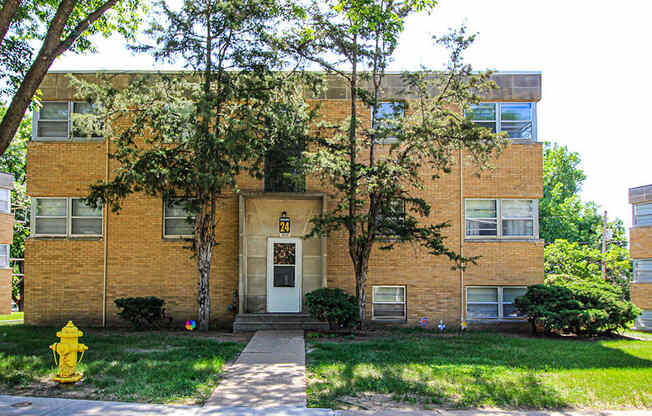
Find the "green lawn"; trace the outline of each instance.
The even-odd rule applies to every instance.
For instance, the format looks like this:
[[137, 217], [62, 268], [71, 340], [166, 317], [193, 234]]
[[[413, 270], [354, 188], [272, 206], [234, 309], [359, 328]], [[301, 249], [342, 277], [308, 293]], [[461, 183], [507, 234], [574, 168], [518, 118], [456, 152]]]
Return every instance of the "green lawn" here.
[[396, 401], [416, 402], [425, 406], [448, 406], [457, 408], [489, 406], [507, 408], [552, 408], [575, 407], [614, 408], [652, 408], [652, 342], [624, 340], [595, 341], [545, 338], [525, 338], [493, 333], [468, 333], [462, 336], [440, 337], [425, 337], [403, 332], [400, 337], [363, 342], [339, 343], [324, 341], [310, 342], [307, 368], [309, 381], [308, 396], [309, 405], [315, 407], [342, 407], [341, 398], [357, 396], [361, 393], [388, 394]]
[[218, 382], [225, 362], [234, 359], [244, 347], [242, 343], [214, 341], [208, 338], [147, 333], [135, 335], [98, 333], [83, 336], [79, 341], [89, 346], [80, 368], [84, 374], [82, 384], [73, 386], [59, 386], [49, 380], [55, 371], [52, 352], [47, 346], [59, 340], [55, 335], [57, 329], [20, 326], [0, 326], [0, 394], [24, 394], [109, 400], [166, 403], [172, 402], [201, 403], [206, 400]]
[[0, 321], [11, 320], [23, 320], [24, 318], [24, 312], [12, 312], [11, 314], [5, 315], [0, 315]]

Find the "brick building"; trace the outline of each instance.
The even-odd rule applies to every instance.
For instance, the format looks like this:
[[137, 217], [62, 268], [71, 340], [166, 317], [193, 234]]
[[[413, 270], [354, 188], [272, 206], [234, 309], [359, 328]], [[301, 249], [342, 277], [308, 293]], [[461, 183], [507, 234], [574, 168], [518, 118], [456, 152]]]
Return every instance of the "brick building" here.
[[[182, 238], [192, 231], [186, 222], [182, 201], [165, 201], [138, 193], [127, 198], [120, 213], [89, 209], [78, 199], [87, 195], [89, 184], [106, 179], [117, 166], [107, 156], [113, 145], [102, 139], [79, 139], [72, 133], [71, 114], [87, 110], [84, 103], [76, 102], [65, 73], [50, 73], [41, 87], [43, 107], [34, 117], [34, 136], [28, 147], [27, 193], [32, 199], [32, 234], [25, 246], [25, 322], [31, 324], [59, 324], [69, 319], [89, 325], [121, 325], [113, 300], [128, 296], [159, 296], [166, 301], [169, 314], [177, 321], [196, 317], [196, 267]], [[511, 142], [494, 163], [495, 169], [476, 175], [471, 162], [461, 153], [451, 173], [426, 185], [422, 196], [434, 207], [429, 222], [450, 221], [447, 244], [467, 256], [481, 256], [478, 266], [471, 266], [464, 272], [451, 270], [451, 264], [444, 257], [434, 257], [418, 247], [398, 245], [392, 252], [375, 249], [370, 260], [368, 287], [368, 319], [414, 324], [422, 317], [456, 326], [464, 318], [470, 322], [493, 323], [518, 321], [512, 302], [528, 285], [543, 282], [543, 242], [538, 235], [538, 199], [542, 197], [542, 146], [537, 140], [536, 111], [541, 95], [541, 73], [494, 73], [493, 77], [500, 88], [473, 110], [475, 121], [491, 129], [510, 132]], [[309, 219], [322, 210], [328, 210], [330, 202], [318, 183], [307, 177], [304, 192], [278, 192], [265, 181], [243, 176], [238, 194], [223, 195], [211, 273], [211, 319], [214, 325], [230, 325], [234, 322], [233, 304], [241, 313], [238, 320], [259, 313], [298, 313], [303, 311], [303, 294], [320, 287], [340, 287], [354, 294], [354, 275], [344, 232], [320, 239], [302, 239], [309, 230]], [[347, 88], [331, 79], [321, 100], [323, 117], [334, 120], [347, 116]], [[400, 76], [389, 75], [384, 100], [398, 100]], [[291, 223], [291, 232], [280, 234], [279, 223], [281, 216]], [[118, 74], [126, 83], [133, 74]], [[361, 109], [361, 116], [369, 117], [369, 109]], [[282, 257], [289, 250], [294, 256]]]
[[10, 249], [13, 239], [14, 216], [11, 210], [11, 191], [14, 187], [14, 177], [10, 174], [4, 173], [0, 173], [0, 315], [11, 313], [11, 309], [12, 299], [11, 295], [12, 291], [12, 272], [10, 258]]
[[634, 304], [643, 310], [642, 315], [636, 320], [635, 327], [639, 329], [652, 330], [652, 184], [629, 189], [629, 202], [632, 206], [633, 219], [630, 231], [630, 256], [633, 260], [633, 280], [631, 288], [631, 297]]

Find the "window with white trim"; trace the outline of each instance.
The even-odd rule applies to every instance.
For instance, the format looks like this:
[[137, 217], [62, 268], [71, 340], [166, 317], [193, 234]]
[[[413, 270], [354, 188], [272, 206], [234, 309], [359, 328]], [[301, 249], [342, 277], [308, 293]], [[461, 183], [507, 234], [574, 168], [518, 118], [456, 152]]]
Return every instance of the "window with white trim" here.
[[42, 107], [35, 111], [35, 123], [33, 137], [34, 140], [59, 140], [72, 138], [75, 139], [101, 139], [102, 122], [92, 123], [94, 126], [89, 132], [87, 128], [82, 127], [79, 118], [86, 117], [94, 113], [93, 105], [87, 102], [71, 102], [41, 102]]
[[652, 283], [652, 259], [638, 259], [633, 261], [634, 282], [639, 283]]
[[377, 320], [406, 320], [406, 290], [405, 286], [372, 286], [372, 319]]
[[633, 225], [638, 226], [645, 226], [652, 225], [652, 203], [645, 203], [641, 204], [637, 204], [633, 205]]
[[465, 237], [470, 238], [525, 238], [529, 239], [536, 238], [537, 232], [538, 201], [529, 199], [465, 199]]
[[475, 124], [481, 127], [485, 127], [493, 132], [507, 132], [509, 138], [536, 140], [536, 103], [527, 102], [519, 103], [482, 103], [470, 105], [465, 115], [469, 119]]
[[527, 287], [497, 287], [466, 287], [466, 316], [468, 320], [479, 319], [507, 319], [522, 318], [522, 316], [516, 308], [514, 301], [517, 297], [522, 296], [527, 292]]
[[10, 213], [11, 211], [11, 193], [10, 189], [0, 188], [0, 213]]
[[378, 229], [378, 235], [384, 237], [398, 237], [401, 229], [405, 220], [406, 211], [404, 199], [391, 199], [386, 207], [381, 207], [383, 211], [376, 215], [376, 221]]
[[10, 266], [10, 245], [8, 244], [0, 244], [0, 268], [5, 269], [9, 268]]
[[103, 210], [102, 206], [93, 208], [84, 203], [82, 198], [62, 198], [39, 197], [33, 198], [32, 225], [32, 235], [36, 237], [101, 237], [103, 230]]
[[376, 125], [375, 127], [384, 138], [380, 142], [387, 144], [396, 142], [396, 137], [391, 137], [391, 130], [394, 130], [398, 128], [398, 122], [405, 117], [405, 101], [379, 101], [376, 113]]
[[169, 238], [175, 238], [192, 237], [194, 234], [194, 216], [190, 214], [189, 204], [191, 200], [180, 198], [175, 198], [164, 202], [164, 237]]
[[643, 329], [648, 330], [652, 329], [652, 310], [643, 310], [640, 316], [636, 319], [635, 324], [636, 329]]

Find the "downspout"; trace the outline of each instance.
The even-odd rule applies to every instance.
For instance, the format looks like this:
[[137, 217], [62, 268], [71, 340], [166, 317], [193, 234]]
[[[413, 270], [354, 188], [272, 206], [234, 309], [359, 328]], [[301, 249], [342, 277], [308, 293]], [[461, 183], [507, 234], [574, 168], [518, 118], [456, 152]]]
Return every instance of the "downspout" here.
[[[108, 208], [107, 204], [104, 204], [104, 219], [103, 223], [104, 227], [103, 234], [104, 243], [103, 258], [103, 286], [102, 309], [102, 327], [106, 329], [106, 309], [107, 287], [107, 275], [108, 253]], [[106, 141], [105, 173], [105, 184], [109, 179], [109, 139], [107, 136]]]
[[[464, 228], [465, 230], [464, 221], [464, 211], [463, 188], [463, 149], [461, 147], [459, 153], [459, 180], [460, 184], [459, 189], [459, 194], [460, 212], [459, 210], [460, 228], [459, 255], [463, 257]], [[465, 295], [464, 286], [464, 270], [460, 267], [460, 326], [465, 320], [465, 304], [464, 299]]]

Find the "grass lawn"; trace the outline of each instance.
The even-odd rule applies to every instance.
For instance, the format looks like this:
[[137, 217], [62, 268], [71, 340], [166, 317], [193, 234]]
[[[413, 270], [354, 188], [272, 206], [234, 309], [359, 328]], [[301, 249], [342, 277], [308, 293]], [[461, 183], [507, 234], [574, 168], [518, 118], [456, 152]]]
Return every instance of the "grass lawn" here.
[[24, 312], [12, 312], [11, 314], [5, 315], [0, 315], [0, 321], [13, 320], [23, 320], [24, 318]]
[[163, 334], [151, 333], [121, 333], [97, 331], [86, 332], [80, 341], [89, 347], [84, 356], [80, 367], [85, 376], [79, 385], [59, 385], [51, 381], [51, 376], [56, 373], [52, 352], [47, 346], [60, 340], [55, 336], [57, 329], [19, 325], [0, 327], [0, 394], [16, 394], [108, 400], [165, 403], [203, 403], [217, 384], [225, 363], [235, 358], [244, 347], [245, 343], [221, 342], [205, 337], [185, 336], [184, 332]]
[[402, 332], [400, 337], [359, 342], [346, 342], [338, 343], [316, 340], [309, 343], [307, 369], [309, 381], [308, 394], [309, 406], [336, 408], [366, 397], [383, 396], [403, 404], [411, 402], [425, 408], [438, 406], [460, 408], [471, 407], [533, 408], [591, 407], [596, 408], [652, 408], [652, 341], [615, 340], [597, 341], [551, 338], [532, 338], [493, 333], [468, 333], [461, 336], [422, 336]]

